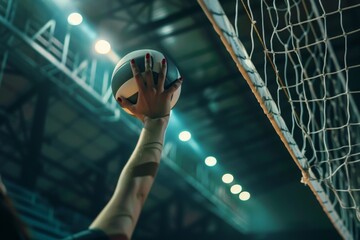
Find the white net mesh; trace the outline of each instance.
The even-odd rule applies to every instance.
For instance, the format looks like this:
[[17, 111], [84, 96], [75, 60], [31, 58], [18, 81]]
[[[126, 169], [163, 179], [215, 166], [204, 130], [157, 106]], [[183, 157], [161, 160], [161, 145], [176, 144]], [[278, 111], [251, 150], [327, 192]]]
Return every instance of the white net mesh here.
[[[271, 1], [267, 0], [257, 1], [244, 0], [236, 1], [235, 10], [235, 31], [231, 25], [221, 7], [212, 1], [206, 0], [200, 2], [238, 65], [240, 70], [257, 96], [265, 111], [270, 117], [282, 140], [287, 142], [288, 148], [304, 175], [303, 182], [308, 183], [326, 210], [334, 225], [345, 239], [359, 239], [360, 203], [360, 118], [358, 107], [360, 100], [360, 18], [360, 4], [342, 0], [336, 1], [309, 1], [301, 0]], [[247, 54], [240, 40], [249, 42], [246, 47], [251, 54]], [[243, 15], [249, 17], [245, 23]], [[274, 101], [271, 96], [276, 96]]]

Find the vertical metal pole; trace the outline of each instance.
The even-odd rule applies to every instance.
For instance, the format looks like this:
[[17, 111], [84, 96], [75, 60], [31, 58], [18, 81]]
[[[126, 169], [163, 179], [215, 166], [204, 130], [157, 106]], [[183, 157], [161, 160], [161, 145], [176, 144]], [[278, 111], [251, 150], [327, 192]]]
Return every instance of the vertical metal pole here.
[[107, 89], [108, 89], [109, 86], [110, 88], [109, 82], [110, 76], [109, 78], [109, 73], [110, 72], [106, 71], [105, 70], [103, 78], [103, 82], [101, 94], [104, 97], [105, 94]]
[[33, 116], [32, 126], [30, 134], [30, 140], [29, 142], [26, 156], [23, 160], [23, 164], [22, 168], [21, 177], [23, 184], [31, 189], [35, 187], [36, 182], [37, 178], [42, 171], [41, 152], [44, 133], [45, 128], [45, 124], [49, 100], [49, 85], [47, 81], [40, 86], [39, 92], [36, 103], [34, 117]]
[[92, 88], [94, 88], [94, 85], [96, 76], [97, 60], [95, 59], [93, 59], [91, 63], [90, 74], [89, 79], [89, 83]]
[[18, 1], [16, 1], [10, 0], [13, 2], [11, 11], [10, 12], [10, 16], [9, 14], [8, 20], [9, 22], [13, 22], [13, 18], [14, 19], [17, 7]]
[[3, 55], [3, 56], [0, 67], [0, 88], [2, 84], [2, 81], [4, 74], [5, 69], [8, 57], [8, 51], [5, 51]]
[[62, 60], [61, 61], [64, 66], [66, 65], [66, 63], [69, 47], [70, 39], [70, 35], [69, 30], [66, 34], [64, 41], [62, 56]]
[[13, 0], [8, 0], [8, 2], [6, 10], [5, 17], [6, 19], [10, 19], [11, 13], [12, 12]]

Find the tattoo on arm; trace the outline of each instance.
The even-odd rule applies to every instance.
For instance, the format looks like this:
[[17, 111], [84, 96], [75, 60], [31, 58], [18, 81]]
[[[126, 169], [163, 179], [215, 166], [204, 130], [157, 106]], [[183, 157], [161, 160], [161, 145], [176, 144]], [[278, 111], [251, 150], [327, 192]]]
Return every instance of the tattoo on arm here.
[[139, 177], [150, 176], [155, 177], [155, 176], [157, 172], [158, 166], [159, 164], [156, 162], [147, 162], [136, 166], [133, 168], [131, 173], [132, 177]]

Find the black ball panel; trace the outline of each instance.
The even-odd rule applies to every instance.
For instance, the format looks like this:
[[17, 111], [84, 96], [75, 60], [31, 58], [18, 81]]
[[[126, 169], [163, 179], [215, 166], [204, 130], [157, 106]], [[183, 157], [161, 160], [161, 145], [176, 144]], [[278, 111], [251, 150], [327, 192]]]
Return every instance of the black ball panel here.
[[167, 62], [167, 68], [165, 84], [164, 83], [165, 87], [163, 88], [167, 89], [171, 86], [173, 82], [177, 80], [179, 78], [178, 71], [177, 67], [175, 65], [171, 59], [165, 56], [165, 58]]

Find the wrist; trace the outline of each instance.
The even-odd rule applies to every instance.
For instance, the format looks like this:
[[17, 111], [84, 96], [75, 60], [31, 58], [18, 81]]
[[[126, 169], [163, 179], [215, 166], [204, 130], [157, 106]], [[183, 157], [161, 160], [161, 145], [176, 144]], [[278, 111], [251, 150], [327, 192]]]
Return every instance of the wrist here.
[[152, 129], [161, 128], [165, 127], [166, 128], [168, 124], [170, 116], [168, 115], [158, 118], [152, 118], [145, 116], [143, 121], [144, 123], [144, 128], [147, 129], [151, 130]]
[[144, 120], [144, 126], [143, 131], [147, 133], [146, 135], [153, 137], [154, 137], [154, 139], [162, 140], [160, 141], [162, 144], [163, 140], [169, 120], [169, 116], [164, 116], [166, 117], [157, 118], [153, 118], [145, 117]]

